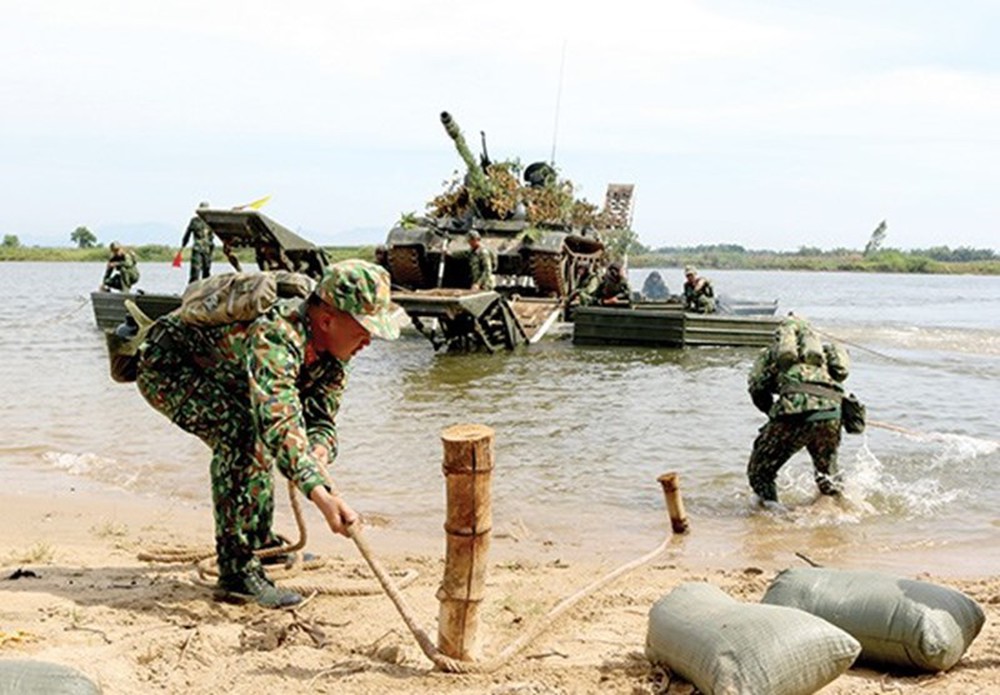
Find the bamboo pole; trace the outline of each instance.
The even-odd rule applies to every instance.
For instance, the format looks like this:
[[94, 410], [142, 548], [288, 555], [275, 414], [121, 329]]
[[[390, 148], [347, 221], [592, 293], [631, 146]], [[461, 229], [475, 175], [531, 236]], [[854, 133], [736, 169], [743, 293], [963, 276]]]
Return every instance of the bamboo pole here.
[[471, 661], [479, 657], [477, 636], [480, 604], [483, 598], [488, 553], [492, 527], [491, 492], [490, 488], [494, 453], [494, 430], [484, 425], [463, 424], [446, 428], [441, 434], [444, 450], [443, 471], [446, 477], [447, 495], [446, 530], [446, 553], [444, 577], [436, 596], [440, 603], [438, 637], [438, 648], [443, 654], [456, 659]]
[[682, 534], [690, 530], [679, 488], [679, 477], [677, 473], [672, 472], [657, 477], [663, 489], [673, 532], [677, 534]]

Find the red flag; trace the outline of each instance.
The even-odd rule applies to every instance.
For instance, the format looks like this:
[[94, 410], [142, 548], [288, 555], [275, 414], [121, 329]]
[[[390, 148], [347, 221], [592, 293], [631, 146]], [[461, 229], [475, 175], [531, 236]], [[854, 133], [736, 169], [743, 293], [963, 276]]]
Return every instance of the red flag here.
[[183, 250], [179, 250], [173, 259], [172, 264], [173, 267], [178, 268], [182, 267], [182, 256]]

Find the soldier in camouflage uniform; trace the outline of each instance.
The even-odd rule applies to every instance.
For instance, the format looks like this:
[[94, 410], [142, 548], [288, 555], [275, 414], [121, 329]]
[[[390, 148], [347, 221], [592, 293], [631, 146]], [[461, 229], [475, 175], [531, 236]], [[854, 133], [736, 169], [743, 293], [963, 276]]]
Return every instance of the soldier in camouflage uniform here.
[[591, 267], [590, 263], [582, 261], [578, 261], [574, 270], [574, 282], [573, 289], [569, 297], [569, 304], [577, 303], [581, 306], [588, 306], [596, 303], [595, 297], [600, 283], [600, 277]]
[[697, 269], [689, 265], [684, 268], [685, 280], [683, 288], [685, 311], [706, 314], [716, 313], [716, 305], [713, 285], [708, 278], [698, 276]]
[[631, 299], [631, 291], [627, 281], [624, 276], [621, 264], [613, 261], [608, 266], [606, 271], [591, 299], [592, 304], [601, 306], [628, 305]]
[[[185, 247], [192, 239], [192, 248], [190, 260], [190, 267], [189, 282], [209, 277], [211, 273], [212, 256], [214, 249], [214, 240], [212, 230], [204, 220], [195, 214], [190, 221], [181, 242], [181, 248]], [[209, 208], [209, 203], [204, 201], [199, 204], [199, 209]]]
[[481, 245], [481, 234], [476, 230], [472, 230], [467, 233], [467, 238], [469, 245], [469, 259], [471, 283], [471, 289], [493, 290], [495, 285], [493, 257], [489, 250]]
[[131, 249], [127, 249], [114, 240], [109, 247], [111, 255], [106, 265], [106, 270], [99, 289], [106, 292], [113, 289], [128, 293], [130, 289], [138, 280], [140, 275], [135, 254]]
[[[841, 404], [843, 389], [840, 385], [848, 376], [847, 354], [840, 346], [820, 345], [808, 323], [798, 317], [789, 317], [778, 330], [776, 336], [784, 332], [798, 349], [781, 351], [777, 337], [774, 344], [760, 353], [748, 378], [748, 390], [755, 406], [770, 418], [761, 429], [754, 443], [747, 470], [750, 486], [764, 504], [777, 502], [776, 477], [782, 466], [797, 452], [805, 447], [812, 458], [816, 482], [823, 495], [838, 495], [841, 490], [841, 479], [837, 467], [837, 453], [841, 438]], [[803, 350], [803, 337], [810, 337], [817, 347], [811, 350]]]
[[182, 323], [174, 312], [156, 321], [142, 346], [136, 385], [146, 400], [178, 426], [202, 439], [213, 450], [211, 473], [219, 579], [217, 593], [223, 598], [249, 599], [269, 608], [296, 604], [302, 599], [298, 594], [273, 586], [253, 551], [276, 543], [271, 531], [273, 511], [273, 465], [319, 508], [331, 530], [342, 535], [359, 517], [326, 481], [321, 467], [334, 461], [339, 447], [335, 422], [346, 381], [346, 366], [352, 356], [369, 344], [372, 336], [393, 340], [400, 333], [389, 312], [390, 283], [387, 271], [367, 261], [347, 260], [328, 267], [309, 298], [281, 300], [253, 321], [201, 328]]

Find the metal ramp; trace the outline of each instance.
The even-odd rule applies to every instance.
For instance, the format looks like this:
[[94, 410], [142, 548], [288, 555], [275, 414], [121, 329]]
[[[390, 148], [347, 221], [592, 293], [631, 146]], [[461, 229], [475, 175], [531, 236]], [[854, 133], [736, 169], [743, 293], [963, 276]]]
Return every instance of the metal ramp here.
[[507, 298], [495, 291], [440, 288], [436, 289], [392, 292], [392, 301], [403, 309], [410, 318], [415, 328], [430, 340], [435, 350], [444, 349], [449, 352], [497, 351], [510, 350], [537, 341], [557, 320], [562, 305], [556, 300]]
[[256, 210], [197, 209], [195, 213], [208, 224], [214, 234], [229, 248], [254, 248], [256, 256], [256, 263], [261, 270], [283, 270], [302, 273], [319, 280], [329, 260], [324, 250]]
[[613, 184], [608, 184], [604, 208], [602, 212], [602, 216], [605, 228], [619, 230], [631, 229], [632, 217], [632, 202], [634, 191], [634, 184]]

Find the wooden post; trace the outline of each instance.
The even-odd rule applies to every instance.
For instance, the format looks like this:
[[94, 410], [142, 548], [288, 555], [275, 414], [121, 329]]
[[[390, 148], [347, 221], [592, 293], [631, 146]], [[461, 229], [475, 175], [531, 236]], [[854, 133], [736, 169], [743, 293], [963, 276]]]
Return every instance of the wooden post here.
[[690, 529], [684, 508], [679, 487], [679, 477], [677, 473], [672, 472], [661, 475], [658, 479], [663, 489], [673, 532], [679, 534], [685, 533]]
[[494, 430], [484, 425], [465, 424], [446, 428], [441, 435], [444, 448], [443, 471], [446, 477], [447, 492], [445, 573], [442, 583], [436, 594], [440, 603], [438, 641], [438, 650], [450, 657], [463, 660], [474, 660], [478, 655], [477, 633], [479, 620], [479, 607], [483, 597], [492, 522], [490, 486], [494, 454]]

